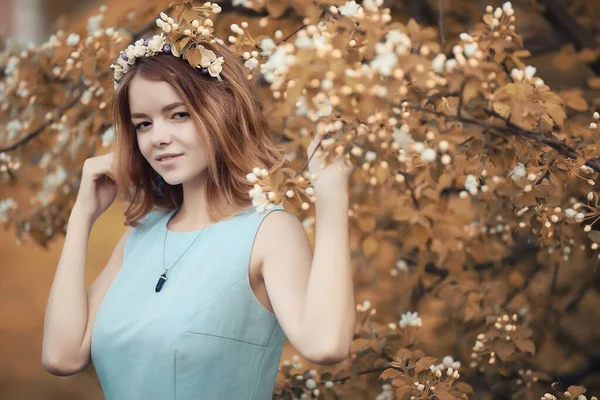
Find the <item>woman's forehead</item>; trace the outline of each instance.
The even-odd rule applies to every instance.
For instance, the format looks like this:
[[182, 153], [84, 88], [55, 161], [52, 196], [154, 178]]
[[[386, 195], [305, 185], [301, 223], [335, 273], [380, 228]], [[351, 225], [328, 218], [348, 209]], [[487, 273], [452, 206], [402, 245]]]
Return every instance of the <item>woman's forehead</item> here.
[[166, 81], [159, 81], [149, 80], [136, 75], [132, 80], [128, 89], [128, 93], [129, 107], [132, 114], [136, 113], [161, 112], [162, 108], [173, 103], [183, 103], [183, 101], [174, 89]]

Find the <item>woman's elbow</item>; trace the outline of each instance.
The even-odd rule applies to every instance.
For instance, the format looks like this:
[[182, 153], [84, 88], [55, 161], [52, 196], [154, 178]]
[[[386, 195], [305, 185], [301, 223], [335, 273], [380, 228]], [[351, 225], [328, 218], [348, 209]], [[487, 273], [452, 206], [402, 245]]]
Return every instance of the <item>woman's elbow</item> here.
[[84, 363], [66, 362], [66, 361], [51, 357], [46, 355], [42, 355], [42, 365], [46, 371], [53, 375], [60, 376], [70, 376], [75, 374], [79, 372], [86, 367], [88, 363]]

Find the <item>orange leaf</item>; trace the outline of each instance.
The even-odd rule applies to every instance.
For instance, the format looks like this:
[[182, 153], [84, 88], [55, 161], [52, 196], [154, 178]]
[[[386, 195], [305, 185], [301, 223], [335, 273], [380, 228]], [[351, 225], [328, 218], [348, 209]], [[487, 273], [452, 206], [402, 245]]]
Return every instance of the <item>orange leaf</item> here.
[[280, 17], [284, 12], [286, 9], [288, 5], [288, 1], [286, 0], [268, 0], [266, 6], [267, 10], [271, 17], [276, 18]]
[[457, 398], [455, 396], [444, 390], [436, 390], [436, 392], [435, 393], [438, 399], [439, 400], [457, 400]]
[[569, 386], [567, 391], [570, 393], [572, 398], [577, 397], [585, 393], [586, 391], [585, 387], [581, 386]]
[[393, 368], [389, 368], [382, 372], [379, 378], [379, 379], [388, 380], [393, 379], [397, 377], [403, 373]]
[[501, 360], [505, 361], [508, 360], [515, 350], [515, 347], [512, 342], [511, 342], [498, 341], [494, 343], [493, 347], [496, 352]]
[[571, 95], [565, 96], [563, 99], [565, 103], [565, 105], [575, 110], [580, 111], [587, 111], [589, 107], [587, 101], [582, 97], [578, 95], [572, 94]]
[[458, 390], [466, 394], [471, 394], [473, 393], [473, 389], [469, 384], [462, 382], [454, 382], [452, 385], [454, 389]]
[[186, 56], [189, 63], [189, 64], [195, 68], [200, 64], [202, 57], [202, 55], [199, 49], [195, 48], [191, 48], [187, 51]]
[[362, 245], [362, 251], [364, 255], [368, 257], [376, 253], [379, 248], [379, 243], [374, 237], [370, 236], [369, 236], [363, 240]]
[[535, 346], [534, 342], [530, 340], [527, 340], [517, 339], [515, 337], [514, 342], [517, 348], [523, 352], [528, 352], [532, 354], [533, 356], [535, 353]]
[[371, 216], [367, 216], [360, 218], [357, 220], [357, 224], [360, 229], [365, 232], [370, 232], [374, 231], [377, 225], [377, 222], [375, 217]]
[[588, 236], [592, 241], [596, 243], [600, 243], [600, 231], [590, 231], [588, 234]]
[[424, 370], [428, 369], [429, 367], [435, 363], [437, 359], [434, 357], [425, 357], [421, 359], [416, 363], [415, 367], [415, 371], [417, 374]]
[[408, 385], [403, 385], [405, 386], [398, 387], [396, 390], [396, 398], [399, 400], [403, 400], [405, 396], [407, 396], [413, 390], [414, 386]]

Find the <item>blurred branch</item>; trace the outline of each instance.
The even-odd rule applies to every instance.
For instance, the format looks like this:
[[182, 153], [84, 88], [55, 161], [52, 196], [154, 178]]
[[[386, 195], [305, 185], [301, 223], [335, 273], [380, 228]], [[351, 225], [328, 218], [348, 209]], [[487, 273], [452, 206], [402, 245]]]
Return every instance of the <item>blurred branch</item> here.
[[[547, 20], [555, 29], [563, 34], [574, 46], [577, 51], [588, 49], [596, 50], [598, 45], [593, 35], [577, 22], [562, 5], [556, 0], [539, 0], [545, 7], [545, 11], [543, 14]], [[596, 75], [600, 75], [600, 61], [598, 58], [589, 65]]]
[[[489, 115], [502, 120], [506, 126], [499, 126], [480, 121], [475, 120], [457, 115], [448, 115], [429, 109], [418, 106], [408, 106], [407, 108], [417, 111], [434, 115], [449, 121], [457, 121], [478, 126], [488, 130], [493, 130], [502, 135], [506, 133], [531, 139], [538, 142], [549, 146], [565, 157], [577, 160], [579, 156], [575, 148], [570, 146], [565, 143], [555, 139], [547, 137], [541, 133], [525, 129], [510, 121], [510, 119], [502, 116], [491, 109], [483, 109], [483, 111]], [[586, 160], [583, 164], [600, 173], [600, 161], [596, 160]], [[459, 97], [459, 105], [461, 102]]]
[[403, 3], [408, 15], [414, 18], [418, 23], [426, 25], [437, 25], [438, 21], [437, 16], [435, 11], [428, 2], [428, 0], [404, 0]]
[[597, 276], [596, 279], [589, 278], [584, 280], [583, 284], [575, 291], [575, 295], [568, 303], [565, 307], [564, 312], [569, 313], [575, 311], [577, 307], [582, 300], [585, 296], [587, 292], [597, 284], [599, 283]]
[[539, 250], [539, 246], [529, 243], [521, 243], [514, 247], [512, 253], [502, 258], [500, 262], [486, 262], [475, 265], [473, 269], [478, 271], [482, 271], [491, 268], [496, 265], [501, 265], [508, 264], [512, 265], [530, 253]]
[[444, 22], [444, 0], [439, 0], [439, 23], [440, 39], [442, 52], [445, 46]]
[[[55, 122], [55, 118], [47, 120], [34, 130], [28, 133], [23, 137], [19, 140], [12, 144], [4, 148], [0, 148], [0, 153], [13, 151], [30, 141], [41, 134], [48, 126]], [[60, 118], [63, 114], [77, 104], [82, 95], [82, 92], [63, 107], [58, 109], [55, 114]]]
[[505, 308], [515, 296], [521, 293], [527, 289], [532, 280], [542, 269], [541, 265], [539, 263], [535, 263], [535, 265], [529, 272], [526, 276], [523, 283], [520, 287], [514, 288], [507, 296], [503, 302], [501, 308]]
[[[25, 134], [21, 139], [10, 145], [4, 148], [0, 148], [0, 153], [13, 151], [26, 144], [33, 139], [44, 132], [45, 129], [50, 125], [55, 122], [55, 119], [45, 120], [45, 122], [34, 130]], [[82, 87], [83, 84], [81, 79], [79, 85], [74, 89], [81, 88], [81, 93], [64, 106], [56, 110], [55, 115], [61, 117], [66, 112], [78, 103], [84, 91]], [[152, 20], [133, 33], [131, 43], [133, 43], [144, 36], [149, 31], [156, 26], [156, 21]], [[169, 13], [171, 8], [167, 8], [162, 12]]]
[[594, 49], [598, 46], [592, 35], [572, 17], [566, 9], [557, 0], [540, 0], [540, 3], [544, 5], [545, 9], [544, 15], [550, 24], [566, 36], [573, 44], [578, 51], [585, 48]]
[[[487, 114], [493, 116], [502, 120], [506, 123], [506, 127], [511, 133], [529, 138], [549, 146], [568, 158], [577, 159], [579, 156], [574, 148], [561, 141], [547, 137], [541, 133], [527, 130], [513, 123], [507, 118], [500, 115], [493, 110], [489, 109], [483, 109]], [[584, 164], [598, 172], [600, 172], [600, 162], [596, 160], [588, 160]]]

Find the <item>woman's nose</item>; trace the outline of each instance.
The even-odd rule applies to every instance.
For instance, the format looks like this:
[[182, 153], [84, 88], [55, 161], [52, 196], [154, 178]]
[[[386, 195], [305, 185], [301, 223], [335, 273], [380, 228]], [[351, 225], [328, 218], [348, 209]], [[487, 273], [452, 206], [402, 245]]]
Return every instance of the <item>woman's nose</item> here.
[[172, 130], [168, 124], [157, 121], [153, 127], [151, 140], [153, 145], [157, 146], [170, 143], [172, 140]]

